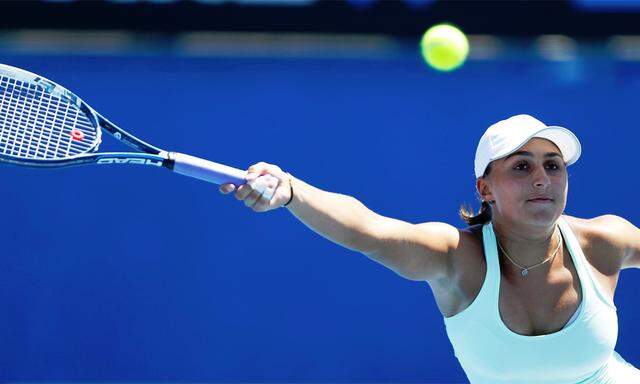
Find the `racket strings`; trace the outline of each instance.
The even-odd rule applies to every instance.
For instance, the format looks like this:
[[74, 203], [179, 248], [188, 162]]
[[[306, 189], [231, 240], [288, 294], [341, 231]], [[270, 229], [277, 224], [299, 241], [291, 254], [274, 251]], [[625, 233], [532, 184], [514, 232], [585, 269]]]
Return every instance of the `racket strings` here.
[[19, 158], [40, 160], [65, 158], [95, 150], [99, 142], [99, 134], [96, 128], [82, 110], [68, 100], [52, 95], [36, 84], [21, 81], [5, 76], [0, 76], [0, 155], [6, 155]]

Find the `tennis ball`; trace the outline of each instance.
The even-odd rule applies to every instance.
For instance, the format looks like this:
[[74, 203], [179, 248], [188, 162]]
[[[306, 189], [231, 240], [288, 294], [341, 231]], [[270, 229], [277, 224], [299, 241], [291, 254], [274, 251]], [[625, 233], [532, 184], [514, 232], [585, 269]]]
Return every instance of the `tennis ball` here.
[[451, 71], [457, 68], [463, 64], [468, 54], [469, 48], [469, 43], [464, 33], [454, 26], [446, 24], [438, 24], [428, 29], [423, 36], [420, 44], [422, 56], [429, 65], [435, 69], [442, 71]]

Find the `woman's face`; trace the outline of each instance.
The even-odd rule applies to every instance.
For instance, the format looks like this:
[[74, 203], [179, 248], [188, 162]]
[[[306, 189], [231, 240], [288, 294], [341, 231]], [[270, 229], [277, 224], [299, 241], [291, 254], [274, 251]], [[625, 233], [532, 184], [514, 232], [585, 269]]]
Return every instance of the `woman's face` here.
[[496, 219], [501, 218], [514, 222], [525, 222], [531, 225], [546, 226], [554, 223], [564, 210], [568, 191], [568, 180], [566, 166], [560, 151], [555, 144], [548, 140], [540, 138], [533, 138], [524, 146], [514, 153], [504, 158], [496, 160], [491, 163], [492, 169], [488, 176], [478, 179], [477, 187], [484, 200], [488, 201], [495, 200], [492, 212]]

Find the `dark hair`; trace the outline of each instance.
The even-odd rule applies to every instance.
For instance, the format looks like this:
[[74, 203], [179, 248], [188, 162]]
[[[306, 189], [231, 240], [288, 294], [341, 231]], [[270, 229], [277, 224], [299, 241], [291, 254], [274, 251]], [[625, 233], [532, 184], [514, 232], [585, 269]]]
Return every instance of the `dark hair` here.
[[[492, 209], [490, 204], [486, 201], [482, 201], [481, 206], [479, 212], [475, 215], [473, 208], [468, 204], [464, 204], [460, 206], [459, 211], [459, 216], [470, 226], [478, 224], [484, 224], [492, 220]], [[486, 169], [482, 177], [486, 177], [490, 174], [492, 166], [489, 164]]]

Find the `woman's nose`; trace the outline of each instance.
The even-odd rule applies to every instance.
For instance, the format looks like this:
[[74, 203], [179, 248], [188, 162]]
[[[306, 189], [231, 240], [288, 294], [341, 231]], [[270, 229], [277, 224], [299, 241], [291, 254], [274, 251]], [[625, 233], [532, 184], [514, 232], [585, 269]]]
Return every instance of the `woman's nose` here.
[[550, 182], [550, 178], [549, 178], [545, 169], [543, 168], [537, 167], [534, 171], [534, 186], [535, 186], [539, 188], [548, 186]]

